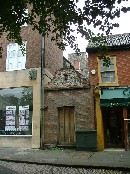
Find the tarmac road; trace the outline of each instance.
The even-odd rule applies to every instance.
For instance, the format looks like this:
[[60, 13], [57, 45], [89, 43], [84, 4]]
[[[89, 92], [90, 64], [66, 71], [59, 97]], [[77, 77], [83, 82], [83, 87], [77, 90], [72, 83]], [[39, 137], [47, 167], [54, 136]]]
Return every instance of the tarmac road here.
[[18, 163], [10, 162], [0, 161], [0, 174], [130, 174], [130, 172], [119, 171], [115, 170], [116, 171], [101, 169], [92, 169], [78, 168], [64, 167], [60, 167], [45, 165], [38, 165], [34, 164]]

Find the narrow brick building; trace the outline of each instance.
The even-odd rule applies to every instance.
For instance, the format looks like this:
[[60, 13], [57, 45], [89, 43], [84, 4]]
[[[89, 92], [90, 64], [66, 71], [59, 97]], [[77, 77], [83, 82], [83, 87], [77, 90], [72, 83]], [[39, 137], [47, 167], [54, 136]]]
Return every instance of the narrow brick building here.
[[45, 145], [52, 144], [50, 145], [58, 146], [56, 145], [63, 146], [75, 146], [76, 140], [75, 135], [77, 130], [78, 131], [83, 131], [94, 130], [95, 128], [93, 110], [93, 103], [91, 90], [88, 79], [84, 79], [82, 75], [78, 72], [70, 65], [68, 64], [66, 67], [57, 71], [54, 77], [45, 87], [45, 111], [44, 124], [45, 130], [44, 135], [45, 142], [44, 140]]
[[110, 65], [105, 67], [103, 60], [99, 58], [98, 45], [94, 45], [94, 43], [90, 43], [87, 48], [88, 56], [88, 61], [90, 80], [90, 84], [94, 91], [95, 111], [96, 118], [98, 146], [98, 150], [102, 150], [105, 148], [123, 148], [128, 149], [130, 142], [130, 71], [129, 73], [130, 67], [130, 34], [122, 34], [118, 35], [108, 36], [106, 41], [108, 48], [108, 53], [107, 55], [110, 59]]

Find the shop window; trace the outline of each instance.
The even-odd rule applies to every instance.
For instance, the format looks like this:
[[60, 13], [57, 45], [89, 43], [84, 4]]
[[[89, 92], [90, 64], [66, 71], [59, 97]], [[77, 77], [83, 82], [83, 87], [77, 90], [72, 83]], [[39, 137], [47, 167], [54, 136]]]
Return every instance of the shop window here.
[[14, 88], [4, 89], [0, 89], [0, 135], [31, 135], [32, 133], [32, 120], [33, 106], [33, 102], [32, 87], [23, 87], [21, 88]]
[[114, 57], [110, 57], [110, 64], [109, 66], [105, 66], [104, 63], [105, 62], [101, 59], [102, 60], [98, 59], [98, 69], [99, 81], [99, 85], [104, 86], [117, 86], [118, 84], [117, 73], [116, 62], [116, 58]]
[[26, 59], [26, 46], [27, 42], [23, 42], [22, 48], [21, 50], [21, 46], [16, 43], [12, 43], [8, 44], [7, 48], [7, 52], [6, 67], [6, 71], [10, 71], [17, 70], [25, 69]]

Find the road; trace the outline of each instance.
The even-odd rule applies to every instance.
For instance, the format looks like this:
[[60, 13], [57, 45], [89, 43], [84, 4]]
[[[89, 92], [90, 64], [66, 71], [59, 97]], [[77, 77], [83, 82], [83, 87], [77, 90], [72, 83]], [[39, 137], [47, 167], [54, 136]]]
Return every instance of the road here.
[[45, 165], [38, 165], [34, 164], [18, 163], [8, 162], [0, 161], [0, 174], [130, 174], [130, 172], [114, 171], [110, 170], [98, 169], [90, 169], [78, 168], [64, 167], [60, 167]]
[[0, 164], [0, 174], [19, 174], [13, 170], [11, 170], [11, 169], [4, 166], [1, 166]]

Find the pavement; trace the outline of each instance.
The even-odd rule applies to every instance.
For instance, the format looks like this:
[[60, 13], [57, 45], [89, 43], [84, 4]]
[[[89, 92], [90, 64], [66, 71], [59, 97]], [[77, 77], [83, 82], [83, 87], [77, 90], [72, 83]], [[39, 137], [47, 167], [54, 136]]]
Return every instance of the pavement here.
[[82, 167], [87, 168], [98, 168], [113, 169], [117, 169], [130, 171], [130, 151], [124, 151], [124, 149], [105, 149], [104, 151], [98, 152], [78, 151], [74, 149], [53, 148], [43, 150], [37, 149], [17, 148], [0, 148], [0, 160], [3, 161], [13, 162], [22, 163], [28, 163], [42, 165], [48, 165], [74, 167], [78, 168]]

